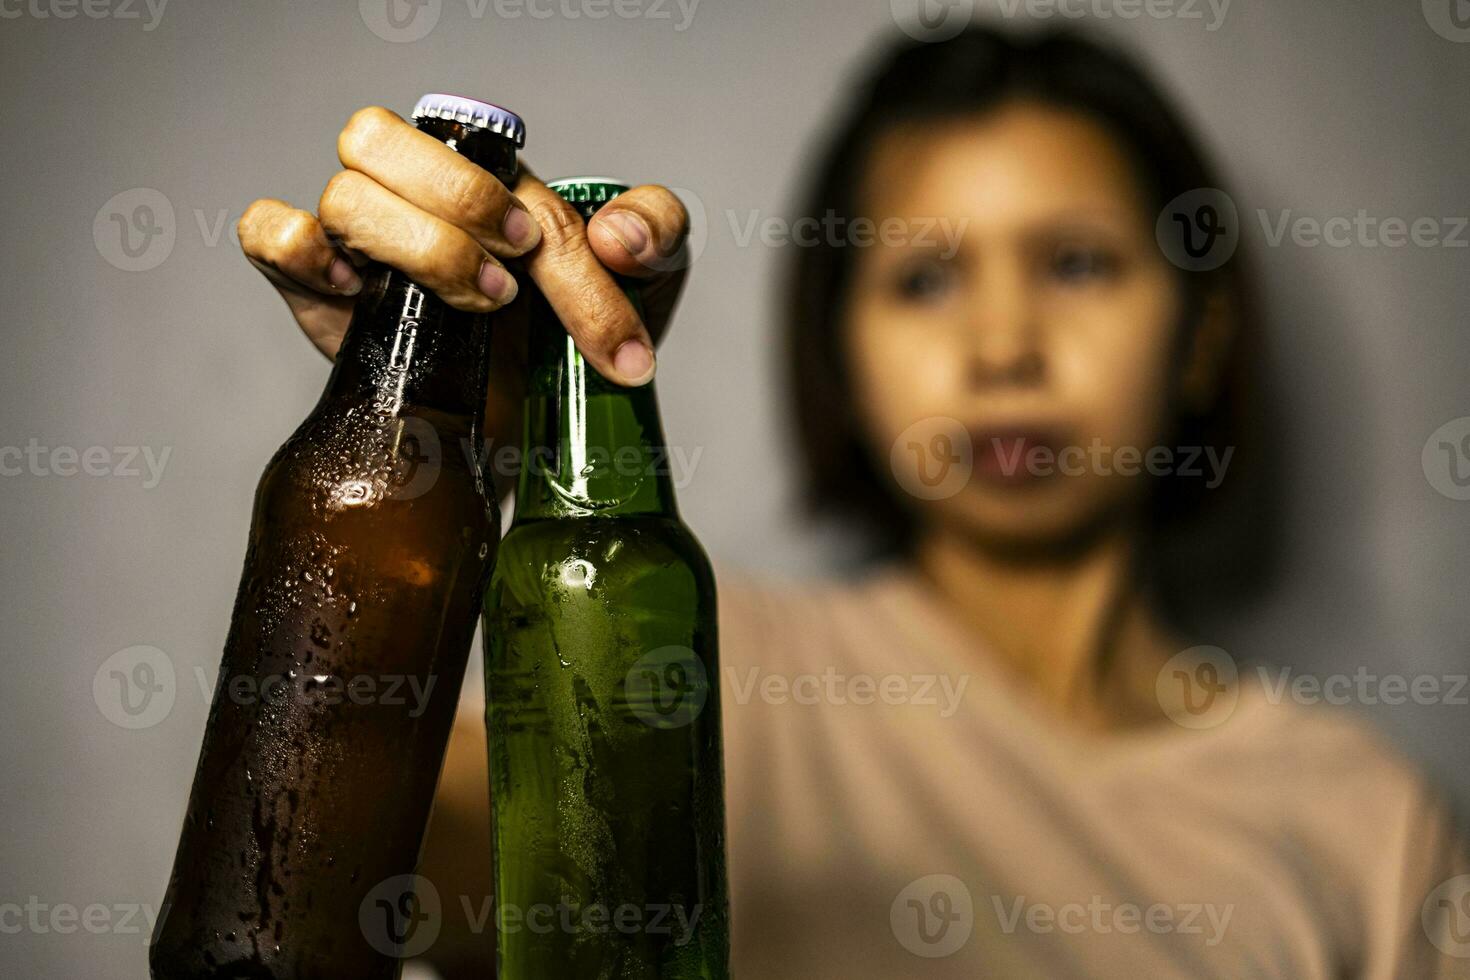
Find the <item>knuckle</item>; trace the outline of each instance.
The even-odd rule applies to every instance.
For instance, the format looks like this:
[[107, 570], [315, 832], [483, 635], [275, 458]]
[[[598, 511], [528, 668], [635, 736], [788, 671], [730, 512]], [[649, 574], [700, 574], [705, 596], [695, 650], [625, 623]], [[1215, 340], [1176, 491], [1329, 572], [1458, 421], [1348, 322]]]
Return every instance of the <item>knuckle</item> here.
[[242, 249], [248, 254], [278, 265], [289, 259], [295, 254], [318, 243], [318, 223], [310, 214], [275, 201], [257, 201], [241, 217], [238, 228]]
[[276, 210], [277, 202], [267, 199], [257, 199], [250, 204], [241, 215], [236, 226], [237, 237], [243, 250], [249, 253], [257, 252], [262, 244], [262, 230], [266, 227], [271, 215]]
[[271, 249], [277, 256], [285, 256], [314, 244], [316, 223], [314, 219], [304, 211], [293, 209], [279, 217], [271, 236]]
[[576, 336], [587, 347], [610, 354], [616, 346], [638, 332], [637, 318], [622, 304], [607, 296], [589, 291], [578, 298], [578, 307], [583, 313], [577, 320]]
[[498, 227], [499, 218], [504, 209], [504, 193], [495, 180], [482, 172], [465, 173], [463, 169], [456, 168], [441, 175], [446, 195], [455, 211], [455, 223], [465, 228], [489, 231]]
[[542, 230], [541, 254], [554, 259], [561, 258], [579, 253], [589, 248], [586, 228], [579, 215], [569, 206], [544, 205], [533, 209], [534, 215]]
[[354, 112], [338, 136], [338, 155], [345, 165], [350, 160], [361, 159], [367, 147], [381, 135], [384, 131], [397, 117], [387, 109], [379, 106], [368, 106]]
[[337, 173], [327, 182], [319, 201], [318, 212], [324, 225], [334, 229], [342, 229], [348, 223], [360, 197], [360, 176], [352, 171], [343, 170]]
[[417, 227], [407, 236], [400, 241], [405, 264], [438, 289], [459, 287], [466, 282], [472, 283], [477, 275], [483, 255], [479, 247], [465, 236], [452, 234], [433, 223]]

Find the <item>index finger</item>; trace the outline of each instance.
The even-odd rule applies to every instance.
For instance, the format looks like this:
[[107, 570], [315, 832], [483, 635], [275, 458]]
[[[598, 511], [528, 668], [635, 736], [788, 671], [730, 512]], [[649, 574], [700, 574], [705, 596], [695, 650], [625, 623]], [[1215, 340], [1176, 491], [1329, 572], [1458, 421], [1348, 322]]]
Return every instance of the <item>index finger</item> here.
[[542, 232], [541, 244], [524, 259], [527, 270], [587, 360], [607, 379], [626, 386], [641, 386], [652, 379], [656, 365], [650, 333], [625, 293], [589, 243], [587, 228], [576, 209], [532, 175], [523, 174], [516, 186], [516, 195], [530, 210]]

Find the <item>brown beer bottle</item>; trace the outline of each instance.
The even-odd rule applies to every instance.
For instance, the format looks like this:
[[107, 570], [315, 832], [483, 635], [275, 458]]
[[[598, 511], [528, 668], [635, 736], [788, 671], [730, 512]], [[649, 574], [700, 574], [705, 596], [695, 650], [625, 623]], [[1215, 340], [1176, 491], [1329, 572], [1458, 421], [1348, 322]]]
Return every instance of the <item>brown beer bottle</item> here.
[[[173, 872], [149, 954], [155, 980], [231, 978], [392, 980], [403, 957], [421, 951], [435, 926], [433, 896], [416, 894], [414, 875], [479, 610], [500, 534], [494, 491], [478, 461], [487, 383], [489, 317], [457, 312], [400, 273], [380, 266], [369, 272], [328, 385], [317, 407], [269, 463], [257, 489], [246, 560]], [[511, 185], [525, 128], [518, 116], [493, 105], [452, 96], [428, 95], [415, 108], [416, 125]]]

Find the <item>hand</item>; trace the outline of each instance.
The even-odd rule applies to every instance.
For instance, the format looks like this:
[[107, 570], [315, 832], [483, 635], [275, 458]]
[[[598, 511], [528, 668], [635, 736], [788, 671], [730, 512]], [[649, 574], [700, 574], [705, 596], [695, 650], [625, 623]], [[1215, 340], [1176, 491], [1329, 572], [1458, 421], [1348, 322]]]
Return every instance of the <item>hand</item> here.
[[[654, 375], [653, 341], [662, 333], [683, 284], [687, 264], [676, 259], [687, 235], [688, 216], [680, 201], [664, 187], [641, 186], [619, 196], [586, 224], [573, 208], [524, 169], [512, 192], [487, 172], [386, 109], [373, 107], [355, 112], [337, 139], [343, 170], [329, 181], [314, 214], [274, 199], [255, 200], [239, 221], [239, 240], [248, 259], [276, 286], [305, 335], [328, 357], [336, 356], [363, 281], [357, 271], [371, 259], [398, 269], [457, 309], [489, 313], [514, 299], [518, 287], [501, 260], [519, 257], [590, 363], [608, 379], [627, 385], [645, 384]], [[611, 274], [642, 278], [645, 320], [641, 320]], [[519, 380], [500, 376], [519, 367], [497, 357], [491, 387], [493, 410], [499, 394], [519, 388]]]

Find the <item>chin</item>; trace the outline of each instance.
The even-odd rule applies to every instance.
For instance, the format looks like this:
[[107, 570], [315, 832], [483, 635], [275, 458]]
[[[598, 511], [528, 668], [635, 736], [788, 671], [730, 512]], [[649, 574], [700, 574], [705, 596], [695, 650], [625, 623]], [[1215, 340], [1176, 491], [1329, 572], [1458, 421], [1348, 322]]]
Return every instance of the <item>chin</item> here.
[[1055, 492], [1034, 488], [1024, 492], [972, 489], [939, 504], [941, 525], [949, 532], [960, 534], [984, 550], [1021, 557], [1041, 558], [1067, 553], [1087, 546], [1114, 524], [1117, 510], [1059, 487]]

